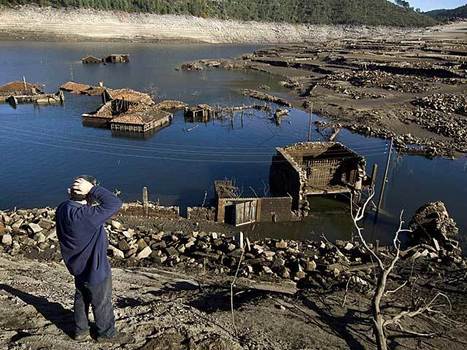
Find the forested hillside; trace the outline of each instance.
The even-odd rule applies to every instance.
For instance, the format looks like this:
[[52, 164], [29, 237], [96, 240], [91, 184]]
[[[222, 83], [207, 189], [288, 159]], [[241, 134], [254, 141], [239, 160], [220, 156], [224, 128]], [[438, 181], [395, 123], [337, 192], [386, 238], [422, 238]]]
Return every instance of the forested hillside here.
[[450, 19], [463, 18], [463, 19], [467, 18], [467, 5], [466, 5], [450, 10], [436, 10], [427, 12], [426, 14], [437, 19]]
[[19, 0], [0, 0], [0, 4], [10, 6], [29, 4], [36, 4], [42, 6], [89, 8], [108, 10], [120, 10], [132, 12], [148, 12], [160, 14], [186, 14], [201, 17], [213, 17], [227, 19], [271, 21], [298, 23], [327, 24], [356, 24], [379, 25], [408, 26], [426, 26], [435, 24], [434, 19], [409, 9], [395, 5], [385, 0], [37, 0], [33, 1]]

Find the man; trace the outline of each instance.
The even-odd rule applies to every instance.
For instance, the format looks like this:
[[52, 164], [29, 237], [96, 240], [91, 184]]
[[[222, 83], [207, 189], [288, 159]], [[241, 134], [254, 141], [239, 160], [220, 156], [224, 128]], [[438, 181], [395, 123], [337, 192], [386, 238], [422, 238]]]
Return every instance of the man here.
[[[102, 342], [115, 340], [115, 319], [111, 299], [112, 289], [111, 268], [107, 257], [108, 239], [103, 224], [121, 208], [122, 202], [114, 194], [102, 187], [97, 186], [96, 178], [84, 175], [76, 177], [69, 191], [70, 199], [60, 204], [56, 211], [57, 234], [60, 242], [61, 251], [64, 262], [69, 271], [75, 278], [75, 285], [76, 289], [74, 303], [75, 340], [85, 340], [89, 333], [89, 322], [88, 318], [89, 306], [92, 306], [97, 332], [97, 341]], [[97, 201], [97, 205], [92, 204]]]

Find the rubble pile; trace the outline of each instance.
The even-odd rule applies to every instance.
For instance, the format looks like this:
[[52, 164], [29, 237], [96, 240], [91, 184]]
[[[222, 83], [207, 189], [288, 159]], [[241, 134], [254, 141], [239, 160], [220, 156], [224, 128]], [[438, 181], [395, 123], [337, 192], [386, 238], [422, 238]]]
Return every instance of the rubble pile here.
[[[196, 271], [209, 271], [214, 274], [234, 275], [240, 262], [239, 275], [243, 277], [296, 282], [306, 286], [348, 280], [350, 274], [362, 282], [369, 279], [372, 263], [370, 254], [357, 242], [338, 241], [334, 244], [324, 239], [320, 241], [300, 241], [267, 239], [251, 242], [246, 238], [232, 237], [217, 233], [190, 230], [169, 232], [140, 226], [129, 227], [116, 220], [111, 220], [106, 226], [109, 237], [109, 255], [114, 265], [123, 266], [147, 266], [160, 265]], [[0, 252], [47, 260], [61, 261], [61, 257], [55, 226], [53, 208], [35, 209], [0, 212]], [[436, 235], [436, 243], [432, 240], [424, 240], [425, 245], [429, 242], [433, 247], [428, 254], [422, 255], [435, 260], [450, 258], [450, 262], [463, 263], [463, 259], [457, 254], [445, 254], [445, 243], [451, 244], [449, 251], [455, 251], [451, 232], [456, 228], [442, 203], [435, 203], [421, 208], [413, 220], [414, 234], [417, 239], [413, 244], [420, 244], [420, 235], [415, 227], [421, 227], [425, 230], [441, 232], [445, 240]], [[433, 221], [433, 212], [438, 213]]]
[[413, 101], [412, 104], [418, 106], [432, 110], [444, 112], [454, 113], [461, 114], [467, 116], [467, 95], [441, 94], [433, 94], [435, 95], [420, 98]]
[[[390, 91], [395, 91], [407, 93], [418, 93], [427, 91], [428, 87], [423, 78], [415, 76], [408, 78], [406, 76], [379, 71], [372, 71], [363, 69], [363, 70], [351, 72], [341, 72], [330, 75], [327, 76], [324, 80], [323, 86], [338, 87], [338, 82], [348, 82], [352, 86], [360, 88], [378, 88]], [[379, 96], [371, 98], [378, 98], [385, 97], [384, 95], [372, 94], [368, 94], [371, 95]]]
[[459, 231], [455, 222], [450, 216], [443, 202], [430, 202], [418, 209], [410, 223], [410, 227], [412, 231], [410, 235], [409, 246], [414, 246], [418, 244], [422, 244], [432, 246], [436, 252], [441, 252], [444, 254], [459, 255], [461, 252], [457, 238]]
[[321, 86], [341, 94], [347, 95], [353, 99], [375, 99], [384, 98], [385, 96], [381, 94], [378, 94], [355, 89], [347, 85], [345, 79], [344, 81], [339, 79], [335, 80], [331, 79], [329, 80], [325, 80], [320, 83]]

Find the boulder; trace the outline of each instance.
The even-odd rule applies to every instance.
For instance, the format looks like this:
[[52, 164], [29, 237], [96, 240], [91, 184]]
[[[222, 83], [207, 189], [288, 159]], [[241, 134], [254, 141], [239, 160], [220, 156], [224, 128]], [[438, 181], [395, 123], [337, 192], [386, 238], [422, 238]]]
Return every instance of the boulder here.
[[275, 245], [276, 249], [287, 249], [288, 245], [286, 241], [282, 240], [278, 242], [277, 241]]
[[125, 257], [124, 253], [122, 251], [115, 247], [111, 245], [109, 245], [109, 249], [112, 253], [112, 257], [117, 258], [119, 258], [124, 259]]
[[1, 243], [6, 246], [8, 246], [12, 245], [13, 241], [12, 240], [12, 236], [9, 234], [4, 234], [1, 238]]
[[39, 232], [40, 233], [35, 234], [33, 238], [36, 242], [40, 244], [40, 243], [44, 243], [46, 241], [46, 237], [43, 233]]
[[456, 224], [449, 214], [444, 203], [440, 201], [426, 204], [417, 210], [410, 223], [409, 226], [412, 231], [409, 235], [408, 245], [413, 246], [419, 244], [428, 244], [436, 247], [438, 245], [442, 248], [450, 250], [458, 247], [458, 243], [455, 239], [458, 235], [459, 231]]
[[37, 224], [33, 223], [31, 223], [27, 226], [29, 231], [33, 234], [35, 234], [42, 231], [43, 229], [42, 227]]
[[123, 239], [121, 240], [120, 240], [118, 244], [118, 248], [122, 251], [125, 251], [123, 252], [130, 250], [131, 248], [127, 241]]
[[138, 249], [139, 251], [143, 251], [147, 246], [148, 248], [148, 246], [145, 240], [141, 238], [137, 242]]
[[147, 246], [137, 254], [136, 258], [139, 260], [144, 259], [150, 256], [152, 252], [151, 248], [148, 246]]
[[112, 228], [116, 230], [118, 230], [122, 228], [122, 224], [120, 222], [113, 220], [112, 219], [111, 224]]

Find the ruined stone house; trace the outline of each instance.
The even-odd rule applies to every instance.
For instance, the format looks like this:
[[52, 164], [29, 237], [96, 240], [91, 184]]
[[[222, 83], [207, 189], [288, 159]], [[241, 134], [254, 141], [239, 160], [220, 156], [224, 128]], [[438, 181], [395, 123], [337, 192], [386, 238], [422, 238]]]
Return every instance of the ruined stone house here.
[[129, 132], [146, 133], [153, 130], [159, 129], [170, 124], [173, 117], [171, 113], [148, 106], [136, 106], [130, 108], [128, 111], [114, 118], [110, 122], [110, 127], [112, 131], [123, 132]]
[[220, 181], [215, 181], [216, 222], [239, 226], [259, 222], [285, 222], [299, 220], [292, 211], [292, 196], [276, 197], [265, 197], [245, 198], [240, 196], [238, 188], [229, 180], [222, 180]]
[[99, 58], [92, 56], [85, 56], [87, 57], [83, 57], [81, 60], [83, 64], [99, 64], [103, 62], [104, 61], [100, 58]]
[[214, 114], [214, 111], [212, 107], [206, 104], [200, 104], [196, 106], [186, 107], [185, 110], [185, 121], [191, 123], [205, 123], [209, 121]]
[[0, 86], [0, 98], [3, 98], [3, 100], [10, 96], [15, 96], [22, 95], [29, 96], [43, 93], [42, 87], [38, 84], [29, 83], [24, 81], [13, 81]]
[[112, 54], [104, 58], [104, 62], [107, 63], [129, 63], [129, 54]]
[[277, 147], [277, 153], [273, 158], [270, 173], [270, 185], [272, 194], [278, 196], [290, 195], [293, 199], [293, 208], [297, 210], [307, 208], [307, 196], [348, 193], [354, 191], [358, 193], [362, 190], [366, 176], [364, 158], [342, 144], [338, 142], [304, 142], [285, 147]]

